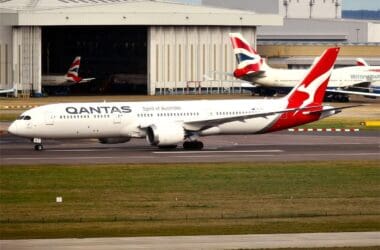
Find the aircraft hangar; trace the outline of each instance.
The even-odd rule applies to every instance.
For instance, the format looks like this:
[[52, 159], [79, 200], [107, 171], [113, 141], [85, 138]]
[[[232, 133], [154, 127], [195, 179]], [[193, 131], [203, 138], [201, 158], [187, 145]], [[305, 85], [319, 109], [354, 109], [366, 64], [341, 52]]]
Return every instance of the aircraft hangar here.
[[[281, 16], [273, 14], [259, 14], [247, 11], [184, 4], [173, 2], [154, 0], [1, 0], [0, 5], [0, 90], [15, 87], [19, 91], [41, 93], [41, 75], [65, 74], [74, 56], [82, 56], [80, 74], [85, 77], [94, 77], [101, 82], [121, 83], [130, 81], [142, 85], [142, 93], [153, 95], [164, 86], [183, 87], [190, 82], [202, 81], [211, 72], [233, 72], [235, 61], [228, 36], [228, 32], [240, 32], [251, 41], [256, 41], [256, 26], [282, 25], [283, 20]], [[227, 76], [214, 73], [211, 77], [220, 80], [227, 79]]]

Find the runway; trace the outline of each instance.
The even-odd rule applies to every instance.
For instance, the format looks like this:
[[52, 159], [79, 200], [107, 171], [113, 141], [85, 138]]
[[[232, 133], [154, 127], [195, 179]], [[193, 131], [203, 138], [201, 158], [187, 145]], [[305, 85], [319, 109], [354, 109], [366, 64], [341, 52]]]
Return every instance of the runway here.
[[331, 133], [301, 133], [283, 132], [261, 135], [243, 135], [206, 137], [201, 140], [205, 143], [205, 149], [201, 151], [184, 151], [180, 148], [175, 150], [160, 150], [149, 145], [144, 139], [134, 139], [127, 143], [122, 144], [108, 145], [99, 144], [97, 140], [64, 141], [50, 140], [44, 141], [45, 151], [33, 151], [33, 145], [29, 140], [15, 137], [11, 135], [4, 135], [0, 137], [1, 157], [1, 165], [16, 164], [78, 164], [82, 163], [93, 164], [107, 163], [111, 164], [126, 163], [182, 163], [205, 162], [247, 162], [306, 161], [355, 160], [380, 160], [380, 135], [378, 131], [350, 133], [339, 132]]
[[380, 232], [356, 232], [354, 233], [315, 233], [293, 234], [243, 235], [197, 236], [159, 237], [141, 237], [119, 238], [69, 239], [33, 240], [4, 240], [0, 241], [0, 247], [4, 250], [13, 249], [24, 250], [22, 249], [35, 250], [46, 250], [54, 248], [55, 249], [75, 249], [90, 250], [107, 249], [111, 250], [118, 249], [144, 249], [167, 250], [174, 249], [178, 250], [193, 249], [207, 249], [211, 250], [224, 249], [259, 249], [282, 248], [302, 248], [345, 247], [355, 247], [380, 246]]

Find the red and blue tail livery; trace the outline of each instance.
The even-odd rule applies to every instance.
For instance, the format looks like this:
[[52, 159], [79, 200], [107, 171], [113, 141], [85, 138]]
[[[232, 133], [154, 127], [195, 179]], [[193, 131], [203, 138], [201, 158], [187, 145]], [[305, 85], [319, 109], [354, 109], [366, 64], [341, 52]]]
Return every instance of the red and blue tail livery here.
[[242, 78], [247, 75], [259, 73], [261, 68], [262, 62], [261, 57], [244, 38], [241, 34], [237, 33], [231, 33], [229, 34], [232, 44], [234, 53], [236, 57], [238, 64], [237, 68], [234, 72], [234, 76], [237, 78]]
[[66, 75], [66, 79], [70, 81], [77, 82], [75, 83], [80, 83], [82, 79], [83, 78], [79, 77], [79, 72], [81, 57], [79, 56], [77, 56], [72, 63]]

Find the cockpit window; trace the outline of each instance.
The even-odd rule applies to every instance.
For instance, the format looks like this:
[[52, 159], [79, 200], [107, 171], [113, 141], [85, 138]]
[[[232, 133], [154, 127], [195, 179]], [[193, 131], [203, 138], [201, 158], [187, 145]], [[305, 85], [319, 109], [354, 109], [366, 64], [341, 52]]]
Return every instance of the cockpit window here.
[[25, 116], [20, 116], [16, 119], [19, 120], [31, 120], [31, 117], [27, 115]]

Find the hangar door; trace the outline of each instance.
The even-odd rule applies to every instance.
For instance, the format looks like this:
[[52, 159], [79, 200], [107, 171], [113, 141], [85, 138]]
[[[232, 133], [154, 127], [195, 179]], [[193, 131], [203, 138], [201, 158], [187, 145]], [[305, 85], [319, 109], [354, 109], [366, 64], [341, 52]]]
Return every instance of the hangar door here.
[[[207, 87], [212, 86], [217, 81], [225, 82], [232, 79], [225, 74], [216, 73], [219, 72], [231, 72], [235, 69], [236, 63], [229, 36], [230, 32], [239, 32], [255, 45], [256, 43], [256, 27], [202, 26], [153, 26], [149, 28], [148, 56], [149, 74], [149, 94], [154, 95], [161, 88], [175, 89], [179, 88], [183, 88], [192, 84], [200, 84]], [[214, 83], [205, 79], [210, 78], [215, 79]], [[218, 86], [222, 85], [218, 82]]]
[[70, 27], [53, 26], [51, 27], [42, 27], [42, 75], [65, 75], [71, 63], [76, 56], [82, 57], [79, 73], [81, 77], [89, 78], [95, 77], [96, 81], [80, 86], [75, 86], [74, 92], [78, 92], [83, 94], [90, 93], [146, 94], [147, 90], [147, 28], [143, 26], [76, 26]]

